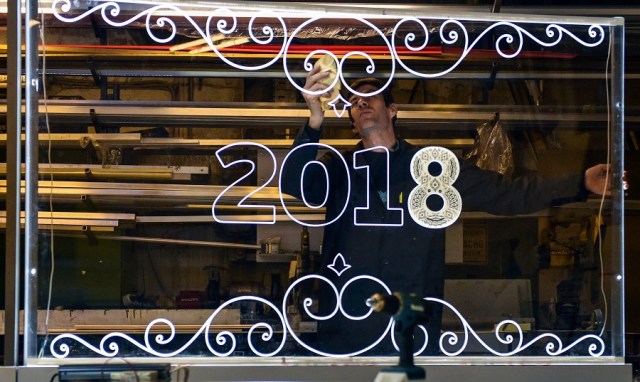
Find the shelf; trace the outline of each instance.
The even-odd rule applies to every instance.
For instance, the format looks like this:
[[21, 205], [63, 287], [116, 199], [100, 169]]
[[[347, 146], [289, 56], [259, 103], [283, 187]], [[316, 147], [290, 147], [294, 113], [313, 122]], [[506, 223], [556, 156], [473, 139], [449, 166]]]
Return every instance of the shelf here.
[[[46, 106], [40, 101], [39, 115], [48, 115], [52, 125], [80, 125], [89, 126], [97, 123], [101, 126], [161, 126], [166, 127], [177, 126], [207, 128], [245, 127], [250, 126], [256, 128], [298, 128], [303, 125], [310, 113], [304, 104], [280, 102], [214, 102], [122, 101], [48, 100]], [[472, 123], [484, 122], [493, 116], [496, 111], [500, 112], [502, 121], [513, 123], [528, 122], [545, 123], [566, 121], [595, 123], [607, 121], [607, 109], [585, 105], [569, 106], [486, 105], [459, 105], [437, 104], [427, 105], [399, 104], [397, 127], [467, 122]], [[348, 126], [348, 119], [346, 112], [340, 119], [332, 109], [325, 112], [325, 126]], [[640, 122], [640, 108], [628, 106], [626, 110], [625, 123], [636, 127]], [[3, 102], [0, 106], [0, 120], [6, 118], [7, 104]], [[139, 142], [141, 138], [139, 134], [133, 134], [128, 137], [134, 142]], [[98, 138], [106, 139], [113, 134], [101, 134]]]
[[[105, 333], [124, 330], [128, 333], [142, 333], [148, 324], [155, 319], [164, 318], [170, 321], [179, 328], [181, 332], [195, 332], [204, 324], [215, 309], [103, 309], [59, 310], [49, 310], [49, 324], [48, 333], [76, 333], [92, 334]], [[223, 309], [217, 315], [212, 329], [242, 331], [246, 327], [240, 324], [240, 309]], [[45, 322], [46, 310], [39, 310], [37, 314], [38, 320], [38, 334], [46, 334]], [[5, 318], [4, 311], [0, 311], [0, 335], [4, 335], [5, 325]], [[23, 311], [20, 311], [20, 331], [22, 334]], [[163, 331], [162, 327], [158, 327], [159, 331]]]
[[[40, 230], [69, 231], [96, 231], [105, 232], [114, 231], [116, 227], [121, 227], [123, 221], [128, 222], [133, 222], [135, 218], [135, 214], [115, 213], [99, 213], [83, 212], [79, 213], [67, 212], [52, 212], [40, 211], [38, 214], [38, 225]], [[0, 228], [5, 228], [6, 224], [6, 211], [0, 211]], [[24, 226], [26, 212], [22, 211], [20, 220], [21, 226]]]
[[[45, 176], [52, 176], [56, 179], [80, 178], [89, 179], [134, 179], [186, 181], [190, 181], [193, 175], [205, 175], [210, 173], [208, 167], [183, 166], [148, 166], [122, 165], [108, 166], [89, 164], [81, 164], [39, 163], [38, 168], [39, 174]], [[0, 175], [6, 175], [7, 167], [7, 163], [0, 163]], [[25, 174], [25, 165], [21, 165], [21, 173]]]
[[256, 263], [288, 263], [291, 261], [296, 259], [296, 254], [290, 253], [280, 253], [276, 254], [260, 253], [256, 253]]
[[[221, 194], [228, 186], [139, 183], [62, 181], [52, 181], [44, 180], [38, 182], [38, 188], [39, 198], [43, 201], [47, 201], [51, 198], [54, 202], [68, 202], [77, 203], [90, 201], [107, 203], [126, 202], [125, 204], [139, 203], [139, 205], [157, 205], [171, 207], [179, 206], [187, 208], [189, 204], [212, 203], [217, 195]], [[221, 205], [234, 205], [256, 188], [252, 186], [238, 186], [229, 190]], [[279, 200], [280, 196], [277, 187], [265, 187], [251, 197], [248, 201], [255, 202]], [[0, 195], [6, 195], [6, 180], [0, 180]], [[297, 200], [285, 194], [283, 198], [289, 202], [297, 205]], [[25, 182], [21, 181], [21, 193], [24, 193]]]
[[[177, 148], [195, 150], [208, 150], [225, 146], [242, 141], [242, 139], [196, 139], [174, 138], [145, 138], [138, 134], [127, 133], [97, 134], [71, 133], [67, 134], [39, 134], [38, 138], [39, 142], [50, 142], [53, 148], [85, 148], [89, 145], [96, 147], [107, 147], [169, 150]], [[469, 147], [475, 142], [472, 138], [466, 139], [406, 139], [409, 143], [419, 146], [429, 146], [434, 145], [450, 147]], [[79, 168], [105, 175], [110, 172], [117, 173], [117, 169], [126, 169], [121, 172], [129, 171], [133, 172], [137, 169], [141, 172], [161, 172], [161, 166], [132, 166], [128, 168], [121, 166], [107, 168], [100, 166], [101, 170], [89, 165], [75, 165]], [[257, 143], [273, 149], [289, 149], [292, 145], [294, 139], [249, 139], [253, 143]], [[338, 148], [353, 147], [360, 141], [356, 139], [322, 139], [321, 143]], [[0, 147], [6, 144], [7, 138], [6, 134], [0, 134]], [[47, 171], [49, 164], [40, 164], [40, 172]], [[6, 172], [6, 164], [0, 168], [1, 173]], [[192, 170], [192, 173], [206, 173], [202, 171]], [[26, 136], [21, 135], [23, 143]], [[171, 167], [164, 167], [164, 169], [171, 169]]]

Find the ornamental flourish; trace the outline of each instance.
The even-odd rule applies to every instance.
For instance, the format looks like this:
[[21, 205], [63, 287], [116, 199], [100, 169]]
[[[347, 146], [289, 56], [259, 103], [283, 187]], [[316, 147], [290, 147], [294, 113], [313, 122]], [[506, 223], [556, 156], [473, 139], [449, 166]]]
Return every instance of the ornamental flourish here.
[[[334, 294], [336, 303], [331, 312], [325, 315], [319, 315], [311, 310], [314, 300], [303, 296], [301, 305], [308, 318], [317, 321], [326, 321], [339, 316], [354, 321], [365, 320], [375, 313], [371, 308], [363, 314], [355, 315], [348, 313], [343, 303], [360, 282], [375, 283], [388, 294], [393, 293], [382, 280], [368, 275], [358, 275], [347, 279], [340, 289], [326, 277], [314, 273], [300, 278], [293, 282], [284, 294], [282, 306], [278, 307], [270, 301], [258, 296], [243, 296], [230, 299], [217, 308], [194, 334], [185, 341], [178, 339], [176, 326], [169, 320], [162, 318], [151, 321], [146, 328], [142, 342], [127, 333], [115, 332], [105, 335], [96, 345], [76, 334], [67, 333], [56, 336], [48, 348], [55, 358], [67, 358], [80, 351], [83, 347], [98, 355], [105, 357], [122, 357], [120, 345], [137, 348], [149, 355], [159, 357], [177, 357], [203, 338], [210, 355], [218, 357], [230, 357], [236, 353], [239, 334], [226, 330], [212, 333], [213, 322], [221, 311], [238, 303], [247, 302], [263, 304], [276, 314], [276, 322], [254, 322], [245, 334], [248, 346], [253, 356], [270, 357], [279, 355], [289, 336], [299, 345], [314, 355], [329, 357], [349, 357], [361, 355], [374, 348], [390, 335], [394, 348], [399, 351], [394, 330], [394, 320], [390, 317], [386, 328], [371, 343], [359, 349], [343, 353], [327, 352], [309, 343], [301, 336], [287, 313], [289, 303], [304, 283], [315, 282], [329, 288]], [[503, 345], [498, 349], [487, 342], [487, 337], [479, 334], [452, 304], [438, 298], [424, 297], [425, 301], [440, 304], [451, 311], [459, 322], [462, 330], [442, 332], [439, 339], [429, 339], [425, 327], [419, 326], [425, 339], [415, 352], [416, 356], [423, 355], [429, 341], [437, 340], [441, 354], [452, 357], [460, 355], [471, 346], [480, 346], [486, 351], [496, 356], [505, 357], [520, 354], [532, 346], [542, 344], [548, 356], [559, 356], [569, 352], [573, 355], [601, 357], [605, 350], [605, 343], [598, 335], [590, 334], [572, 338], [571, 343], [566, 343], [556, 334], [546, 332], [529, 339], [519, 322], [511, 319], [503, 320], [495, 325], [494, 340]], [[342, 254], [338, 254], [327, 268], [340, 277], [348, 277], [344, 272], [350, 268]], [[154, 329], [163, 328], [165, 333], [154, 334]]]
[[[327, 90], [308, 91], [295, 79], [290, 66], [291, 56], [304, 54], [303, 70], [312, 71], [314, 58], [326, 54], [333, 58], [337, 67], [337, 76], [330, 88], [339, 83], [349, 92], [361, 96], [371, 96], [382, 92], [393, 80], [398, 67], [419, 78], [437, 78], [452, 72], [481, 44], [485, 49], [488, 42], [499, 56], [505, 59], [515, 58], [521, 54], [526, 45], [547, 48], [557, 47], [562, 43], [572, 43], [591, 49], [602, 44], [607, 34], [601, 25], [578, 25], [554, 23], [544, 25], [503, 21], [475, 21], [433, 17], [426, 18], [406, 17], [397, 20], [372, 16], [372, 18], [352, 17], [349, 28], [358, 31], [356, 37], [375, 37], [383, 50], [372, 53], [361, 50], [344, 51], [339, 55], [325, 48], [300, 51], [301, 45], [295, 42], [302, 38], [317, 37], [317, 31], [323, 29], [332, 16], [320, 17], [310, 12], [294, 11], [281, 14], [271, 10], [246, 11], [241, 9], [217, 8], [205, 4], [163, 3], [129, 0], [95, 1], [89, 7], [76, 0], [53, 0], [52, 5], [53, 15], [62, 22], [73, 23], [98, 14], [107, 24], [117, 28], [143, 25], [150, 39], [160, 44], [173, 43], [180, 30], [187, 29], [224, 63], [238, 70], [259, 71], [280, 63], [285, 75], [296, 89], [309, 94], [321, 94]], [[364, 62], [362, 76], [376, 75], [379, 62], [384, 61], [388, 68], [383, 77], [388, 77], [385, 86], [371, 93], [362, 93], [352, 90], [345, 78], [344, 69], [347, 63], [357, 61]], [[411, 54], [422, 54], [435, 47], [455, 49], [458, 58], [447, 62], [447, 67], [426, 73], [423, 68], [414, 68], [406, 57]], [[241, 62], [225, 52], [224, 46], [247, 43], [260, 47], [269, 46], [272, 57], [255, 63]], [[329, 102], [338, 117], [342, 116], [350, 103], [339, 94]], [[333, 33], [336, 38], [346, 38], [344, 29]], [[192, 17], [194, 8], [201, 17]], [[530, 26], [535, 26], [536, 33], [529, 32]], [[336, 13], [335, 18], [345, 18]]]

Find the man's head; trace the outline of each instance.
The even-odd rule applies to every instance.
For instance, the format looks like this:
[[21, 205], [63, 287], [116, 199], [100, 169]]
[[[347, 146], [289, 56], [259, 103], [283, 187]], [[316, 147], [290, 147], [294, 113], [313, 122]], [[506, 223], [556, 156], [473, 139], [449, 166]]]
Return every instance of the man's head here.
[[[389, 85], [381, 93], [371, 96], [359, 96], [350, 92], [347, 98], [351, 104], [349, 110], [349, 117], [352, 124], [352, 128], [365, 138], [368, 132], [390, 130], [392, 135], [397, 117], [397, 107], [395, 103]], [[382, 81], [375, 78], [363, 78], [357, 80], [350, 84], [350, 88], [360, 93], [370, 94], [382, 88], [386, 84]]]
[[[358, 88], [364, 85], [371, 85], [377, 90], [383, 87], [386, 84], [381, 80], [376, 78], [370, 77], [365, 78], [361, 78], [354, 81], [350, 84], [350, 88], [359, 92]], [[380, 93], [383, 97], [386, 106], [388, 106], [395, 102], [391, 91], [391, 85], [389, 85]], [[349, 99], [355, 95], [349, 91], [347, 99]]]

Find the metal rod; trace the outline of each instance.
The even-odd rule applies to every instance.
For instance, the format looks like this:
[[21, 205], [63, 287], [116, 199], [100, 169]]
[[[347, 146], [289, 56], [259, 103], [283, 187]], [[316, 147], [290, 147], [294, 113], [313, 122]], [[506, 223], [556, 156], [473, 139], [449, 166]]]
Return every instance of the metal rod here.
[[25, 0], [25, 74], [26, 78], [25, 91], [25, 132], [26, 136], [25, 145], [25, 229], [25, 264], [24, 333], [24, 363], [37, 355], [37, 321], [38, 249], [38, 112], [38, 47], [39, 27], [37, 0]]
[[618, 357], [625, 357], [625, 327], [624, 306], [625, 302], [624, 289], [625, 280], [624, 272], [624, 194], [622, 180], [622, 173], [624, 169], [624, 73], [625, 37], [624, 24], [610, 27], [612, 40], [611, 51], [611, 84], [610, 113], [611, 123], [610, 136], [611, 158], [614, 183], [613, 188], [613, 200], [611, 204], [612, 228], [611, 242], [612, 248], [611, 265], [613, 271], [604, 273], [605, 275], [609, 274], [611, 285], [611, 315], [610, 322], [612, 355]]
[[[239, 142], [237, 139], [195, 139], [173, 138], [142, 138], [138, 140], [132, 140], [125, 137], [121, 134], [112, 134], [106, 139], [96, 138], [87, 134], [39, 134], [40, 140], [49, 142], [54, 147], [86, 147], [85, 141], [93, 142], [96, 146], [102, 144], [111, 144], [120, 147], [129, 147], [157, 149], [181, 148], [198, 149], [209, 149], [213, 147], [220, 147]], [[137, 174], [141, 177], [154, 173], [158, 174], [166, 172], [170, 174], [179, 173], [177, 169], [166, 167], [162, 170], [148, 166], [132, 166], [126, 167], [126, 165], [106, 167], [91, 165], [76, 164], [75, 170], [90, 169], [89, 173], [97, 174], [101, 172], [114, 174], [123, 173]], [[451, 139], [406, 139], [410, 143], [421, 146], [433, 145], [450, 146], [471, 146], [475, 141], [471, 138], [453, 138]], [[251, 139], [252, 143], [260, 143], [270, 148], [290, 148], [294, 139]], [[335, 147], [353, 147], [358, 143], [358, 139], [324, 139], [320, 142]], [[44, 174], [72, 169], [71, 165], [51, 164], [40, 164], [40, 171]], [[190, 172], [200, 174], [207, 174], [208, 170], [205, 166], [203, 170]], [[0, 148], [3, 144], [5, 134], [0, 134]], [[3, 163], [0, 163], [0, 175], [4, 172]], [[192, 166], [187, 168], [197, 168]]]
[[[135, 214], [127, 213], [119, 213], [85, 212], [87, 211], [79, 212], [71, 212], [57, 211], [53, 212], [47, 211], [40, 211], [38, 215], [41, 218], [71, 219], [84, 219], [89, 221], [94, 220], [125, 220], [134, 221], [136, 217]], [[6, 218], [6, 214], [5, 211], [0, 211], [0, 218]]]
[[[212, 10], [219, 8], [230, 8], [234, 10], [234, 15], [238, 17], [254, 16], [257, 11], [272, 11], [292, 19], [299, 18], [307, 18], [309, 14], [338, 20], [359, 17], [373, 19], [395, 19], [403, 17], [414, 17], [418, 15], [427, 15], [434, 19], [449, 19], [453, 12], [458, 20], [487, 21], [505, 21], [529, 23], [547, 22], [550, 16], [544, 14], [563, 15], [554, 17], [567, 23], [584, 24], [619, 25], [617, 19], [601, 17], [602, 15], [613, 16], [619, 15], [628, 16], [638, 14], [637, 7], [620, 7], [584, 6], [579, 8], [573, 7], [503, 6], [499, 14], [491, 14], [489, 5], [480, 6], [472, 5], [448, 6], [444, 8], [441, 4], [431, 5], [407, 4], [361, 4], [348, 2], [300, 3], [280, 1], [259, 2], [238, 0], [228, 1], [203, 2], [199, 4], [190, 0], [172, 0], [173, 4], [180, 4], [181, 11], [192, 17], [201, 16], [209, 16]], [[46, 0], [41, 3], [43, 13], [52, 13], [51, 0]]]
[[[282, 71], [268, 70], [248, 73], [244, 71], [236, 71], [221, 69], [204, 69], [200, 70], [194, 69], [190, 70], [184, 69], [164, 69], [145, 68], [135, 72], [128, 69], [99, 69], [100, 75], [108, 77], [180, 77], [209, 78], [213, 77], [222, 78], [281, 78], [283, 75]], [[591, 79], [604, 79], [604, 74], [600, 72], [554, 72], [532, 71], [521, 72], [509, 71], [503, 71], [496, 74], [496, 79], [549, 79], [568, 80]], [[91, 70], [82, 68], [51, 68], [46, 70], [46, 75], [61, 76], [73, 76], [84, 77], [91, 76]], [[486, 79], [487, 71], [469, 71], [467, 72], [454, 72], [444, 75], [440, 79]], [[395, 79], [416, 79], [414, 74], [400, 72], [393, 75]], [[293, 78], [304, 78], [307, 72], [289, 72]], [[640, 73], [627, 73], [626, 79], [640, 79]], [[356, 73], [345, 72], [344, 78], [358, 78]]]
[[260, 249], [260, 245], [246, 244], [223, 242], [213, 242], [189, 240], [169, 239], [146, 237], [120, 236], [102, 236], [96, 236], [97, 239], [117, 240], [122, 241], [141, 242], [159, 244], [186, 245], [197, 246], [230, 248], [243, 249]]
[[19, 297], [20, 271], [20, 199], [21, 129], [21, 60], [21, 5], [19, 1], [9, 1], [7, 5], [7, 120], [7, 193], [6, 206], [7, 212], [5, 258], [5, 311], [4, 366], [18, 366], [19, 351], [18, 347], [20, 298]]
[[[50, 101], [47, 108], [51, 120], [57, 124], [68, 123], [92, 123], [88, 112], [93, 109], [99, 114], [104, 125], [152, 126], [159, 123], [165, 126], [189, 124], [193, 127], [212, 128], [228, 128], [240, 126], [246, 127], [248, 123], [255, 124], [255, 118], [261, 118], [261, 128], [301, 126], [309, 114], [302, 104], [290, 103], [220, 103], [156, 102], [70, 101], [60, 102]], [[445, 121], [467, 121], [471, 123], [483, 122], [499, 110], [502, 121], [548, 123], [560, 121], [583, 122], [604, 122], [608, 120], [605, 108], [589, 108], [585, 106], [560, 106], [476, 105], [423, 105], [401, 104], [402, 111], [398, 113], [398, 127], [413, 125], [418, 127], [428, 123], [436, 122], [441, 125]], [[78, 134], [61, 134], [51, 134], [56, 140], [65, 137], [76, 139], [83, 145], [89, 144], [95, 140], [128, 140], [134, 144], [144, 139], [137, 133], [109, 134], [84, 134], [84, 138]], [[347, 117], [338, 118], [333, 110], [325, 112], [326, 124], [345, 126]], [[627, 115], [626, 122], [636, 124], [640, 122], [639, 108], [632, 108]], [[0, 114], [6, 110], [6, 106], [0, 103]], [[143, 138], [148, 142], [158, 138]], [[196, 145], [198, 140], [190, 140]], [[40, 112], [45, 108], [41, 105]]]

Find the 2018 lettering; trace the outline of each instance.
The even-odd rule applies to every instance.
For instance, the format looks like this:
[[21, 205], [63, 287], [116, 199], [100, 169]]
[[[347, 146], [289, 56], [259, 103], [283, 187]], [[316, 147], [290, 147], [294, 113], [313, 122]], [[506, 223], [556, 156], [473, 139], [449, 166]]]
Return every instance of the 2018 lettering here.
[[[276, 157], [270, 149], [263, 145], [252, 142], [237, 142], [223, 147], [216, 151], [216, 156], [224, 169], [239, 164], [251, 164], [248, 172], [223, 190], [212, 203], [212, 214], [215, 222], [231, 224], [276, 224], [276, 205], [246, 204], [248, 199], [267, 186], [276, 175], [277, 167]], [[407, 201], [410, 215], [416, 223], [428, 228], [443, 228], [452, 224], [460, 215], [462, 204], [460, 193], [452, 186], [459, 173], [459, 165], [456, 157], [451, 151], [443, 147], [431, 146], [419, 150], [411, 161], [411, 173], [417, 185], [411, 192]], [[226, 162], [222, 157], [228, 150], [244, 146], [266, 152], [271, 160], [273, 167], [272, 173], [251, 191], [246, 193], [237, 204], [238, 208], [256, 210], [267, 216], [259, 219], [245, 219], [241, 221], [226, 219], [217, 213], [216, 207], [223, 198], [232, 194], [236, 185], [254, 173], [257, 165], [247, 158]], [[322, 162], [314, 160], [304, 164], [300, 182], [302, 201], [309, 209], [320, 209], [326, 205], [330, 188], [328, 170]], [[290, 219], [302, 225], [320, 227], [332, 224], [345, 213], [351, 190], [350, 172], [348, 164], [335, 148], [321, 143], [306, 143], [292, 149], [283, 160], [281, 167], [285, 165], [295, 151], [313, 145], [320, 149], [333, 150], [342, 161], [348, 184], [341, 212], [334, 219], [320, 223], [306, 222], [297, 218], [289, 209], [280, 191], [279, 195], [282, 207]], [[319, 166], [323, 168], [326, 179], [325, 199], [321, 204], [312, 204], [307, 200], [302, 186], [308, 166]], [[353, 209], [354, 225], [375, 226], [402, 226], [404, 216], [402, 208], [392, 208], [388, 199], [386, 205], [387, 211], [395, 211], [396, 218], [383, 224], [365, 221], [366, 212], [369, 208], [369, 194], [367, 189], [367, 204]], [[353, 169], [366, 171], [368, 182], [370, 173], [367, 165], [356, 165], [356, 158], [368, 150], [383, 149], [387, 155], [386, 188], [385, 192], [389, 192], [389, 154], [387, 148], [379, 147], [354, 152]], [[443, 199], [443, 207], [438, 210], [431, 209], [427, 204], [427, 199], [434, 195]], [[436, 175], [430, 169], [430, 165], [435, 162], [443, 169]]]

